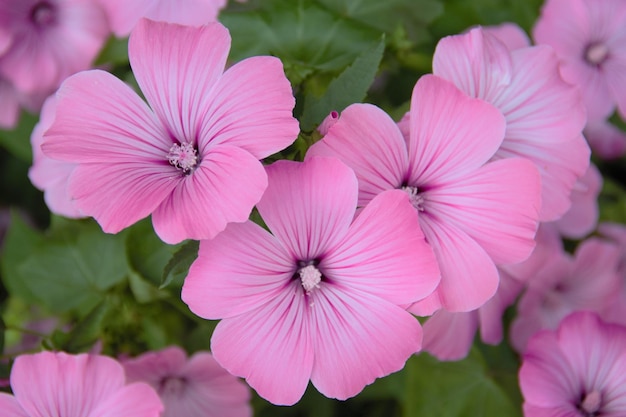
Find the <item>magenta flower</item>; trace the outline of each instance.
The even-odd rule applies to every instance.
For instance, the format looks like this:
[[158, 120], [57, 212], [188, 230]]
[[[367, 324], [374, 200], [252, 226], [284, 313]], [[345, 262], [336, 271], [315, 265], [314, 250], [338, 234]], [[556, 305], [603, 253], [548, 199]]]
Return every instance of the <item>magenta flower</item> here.
[[12, 82], [18, 90], [28, 94], [36, 92], [48, 94], [52, 93], [65, 78], [74, 73], [88, 68], [96, 57], [109, 35], [106, 17], [98, 4], [91, 0], [3, 0], [0, 4], [0, 49], [5, 51], [0, 62], [0, 74]]
[[121, 365], [112, 358], [90, 354], [71, 355], [63, 353], [42, 352], [34, 355], [21, 355], [15, 360], [10, 377], [11, 386], [14, 396], [0, 392], [0, 409], [3, 417], [83, 416], [88, 417], [158, 417], [164, 408], [155, 391], [145, 383], [135, 383], [126, 385], [124, 371]]
[[148, 18], [152, 20], [191, 26], [198, 26], [217, 21], [218, 12], [226, 6], [227, 0], [134, 0], [130, 3], [126, 0], [96, 0], [106, 12], [112, 32], [119, 37], [127, 36], [142, 17]]
[[556, 331], [545, 330], [538, 333], [531, 339], [524, 355], [519, 375], [521, 389], [524, 399], [523, 409], [525, 417], [589, 417], [593, 416], [620, 417], [626, 415], [626, 327], [605, 323], [595, 314], [587, 312], [579, 312], [568, 316], [562, 321]]
[[468, 95], [485, 100], [497, 107], [506, 119], [505, 138], [493, 158], [523, 157], [532, 160], [540, 171], [542, 183], [542, 203], [540, 221], [553, 221], [563, 215], [570, 207], [570, 193], [576, 182], [586, 171], [589, 163], [590, 149], [581, 133], [586, 122], [584, 105], [577, 88], [564, 82], [559, 73], [557, 56], [549, 46], [522, 47], [517, 49], [508, 49], [507, 45], [516, 46], [522, 42], [519, 35], [515, 38], [510, 34], [499, 32], [497, 36], [503, 36], [508, 40], [506, 45], [488, 31], [476, 28], [465, 34], [446, 37], [439, 41], [433, 59], [433, 73], [452, 82]]
[[157, 352], [148, 352], [136, 358], [122, 361], [128, 382], [145, 382], [152, 386], [158, 393], [165, 407], [161, 417], [244, 417], [252, 415], [252, 409], [249, 403], [250, 397], [250, 392], [247, 386], [220, 366], [209, 352], [198, 352], [188, 359], [185, 352], [180, 348], [173, 346]]
[[268, 166], [269, 186], [257, 207], [272, 234], [251, 222], [230, 225], [213, 240], [201, 241], [198, 257], [191, 267], [182, 290], [182, 298], [196, 315], [209, 319], [222, 319], [212, 336], [211, 347], [215, 359], [232, 374], [243, 377], [263, 397], [276, 404], [293, 404], [301, 398], [310, 380], [321, 393], [329, 397], [344, 399], [355, 395], [375, 379], [400, 370], [407, 359], [421, 348], [421, 328], [418, 321], [402, 307], [430, 295], [439, 281], [439, 272], [432, 252], [426, 243], [406, 193], [394, 191], [377, 196], [353, 219], [357, 202], [357, 179], [349, 168], [334, 158], [311, 158], [303, 163], [280, 161]]
[[253, 57], [236, 64], [223, 73], [230, 44], [229, 32], [218, 22], [198, 28], [141, 20], [131, 35], [128, 48], [131, 66], [151, 109], [125, 84], [110, 74], [97, 70], [84, 72], [69, 78], [59, 89], [56, 119], [44, 136], [43, 150], [49, 157], [79, 164], [70, 177], [69, 191], [80, 211], [95, 218], [106, 232], [115, 233], [151, 214], [155, 231], [166, 243], [176, 243], [186, 239], [210, 239], [224, 229], [227, 223], [245, 221], [267, 187], [267, 176], [259, 160], [284, 148], [294, 141], [299, 131], [297, 120], [292, 117], [294, 98], [279, 59], [271, 57]]
[[478, 308], [494, 295], [499, 279], [495, 264], [517, 263], [528, 257], [533, 248], [539, 208], [539, 178], [536, 168], [527, 160], [513, 158], [486, 164], [502, 143], [505, 124], [502, 115], [489, 103], [468, 97], [450, 83], [439, 77], [428, 75], [419, 80], [413, 91], [406, 141], [396, 123], [378, 107], [365, 104], [354, 104], [345, 109], [323, 139], [311, 147], [307, 155], [337, 156], [355, 170], [359, 183], [359, 205], [363, 206], [384, 190], [401, 189], [408, 194], [419, 216], [420, 225], [439, 262], [442, 275], [440, 286], [427, 307], [423, 304], [416, 314], [428, 315], [443, 305], [448, 311], [468, 311]]
[[626, 2], [619, 0], [546, 0], [533, 31], [533, 35], [536, 43], [549, 45], [553, 47], [561, 63], [561, 73], [564, 79], [580, 88], [587, 108], [589, 121], [602, 121], [612, 114], [616, 105], [622, 117], [626, 117], [626, 53], [624, 47], [626, 40]]

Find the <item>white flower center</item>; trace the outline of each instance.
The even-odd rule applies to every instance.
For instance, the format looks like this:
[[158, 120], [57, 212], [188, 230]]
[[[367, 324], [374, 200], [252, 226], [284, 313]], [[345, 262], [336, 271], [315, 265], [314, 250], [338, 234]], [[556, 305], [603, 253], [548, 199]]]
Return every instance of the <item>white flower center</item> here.
[[609, 49], [605, 44], [601, 43], [597, 43], [589, 45], [585, 52], [585, 58], [587, 62], [593, 65], [598, 65], [604, 62], [607, 58], [609, 54]]
[[596, 391], [592, 391], [592, 392], [586, 395], [581, 404], [581, 408], [587, 415], [591, 416], [600, 410], [602, 398], [600, 392]]
[[404, 186], [400, 189], [404, 191], [409, 195], [410, 202], [417, 211], [424, 212], [424, 204], [425, 200], [423, 196], [418, 192], [418, 187], [408, 186]]
[[167, 158], [171, 165], [183, 171], [184, 174], [190, 174], [195, 168], [197, 164], [197, 152], [193, 145], [188, 143], [183, 143], [181, 144], [173, 144], [169, 151]]
[[301, 281], [301, 283], [306, 292], [307, 295], [310, 294], [313, 289], [319, 289], [322, 275], [320, 271], [313, 265], [307, 265], [298, 271]]

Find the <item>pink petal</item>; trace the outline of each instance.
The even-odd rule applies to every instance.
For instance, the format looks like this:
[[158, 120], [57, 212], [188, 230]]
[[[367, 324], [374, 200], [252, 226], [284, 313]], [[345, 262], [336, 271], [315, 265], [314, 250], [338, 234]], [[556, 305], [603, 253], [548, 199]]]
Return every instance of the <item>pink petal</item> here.
[[120, 417], [124, 416], [143, 417], [159, 417], [163, 409], [163, 405], [159, 397], [153, 388], [144, 383], [133, 383], [120, 389], [112, 395], [108, 397], [106, 401], [101, 402], [95, 409], [88, 414], [88, 417]]
[[142, 219], [154, 211], [174, 188], [178, 182], [176, 168], [169, 166], [150, 165], [144, 162], [121, 162], [117, 164], [96, 163], [81, 164], [75, 168], [70, 178], [69, 191], [70, 195], [80, 212], [95, 218], [106, 233], [116, 233]]
[[289, 257], [276, 238], [254, 223], [248, 222], [241, 224], [230, 224], [225, 230], [213, 239], [201, 241], [198, 257], [193, 263], [185, 280], [182, 290], [182, 298], [194, 313], [204, 318], [213, 319], [230, 317], [245, 313], [257, 308], [279, 295], [290, 281], [295, 272], [296, 266], [295, 260]]
[[438, 266], [432, 250], [425, 240], [416, 215], [416, 211], [409, 202], [407, 194], [401, 190], [386, 191], [374, 198], [361, 212], [350, 227], [347, 236], [320, 262], [319, 267], [325, 276], [342, 289], [356, 289], [382, 298], [399, 305], [412, 303], [429, 295], [436, 287], [440, 280]]
[[358, 187], [357, 180], [353, 171], [337, 159], [317, 157], [308, 159], [303, 163], [281, 160], [267, 167], [269, 182], [268, 188], [257, 206], [260, 213], [268, 227], [294, 258], [303, 261], [313, 260], [324, 256], [329, 248], [335, 246], [346, 233], [354, 215], [356, 207]]
[[616, 159], [626, 154], [626, 133], [616, 127], [607, 121], [600, 121], [602, 122], [588, 123], [585, 128], [584, 134], [592, 150], [593, 154], [603, 159]]
[[311, 377], [312, 384], [325, 396], [342, 400], [356, 395], [367, 385], [372, 383], [376, 379], [400, 370], [410, 356], [420, 350], [422, 332], [418, 321], [404, 310], [372, 295], [356, 290], [348, 291], [329, 285], [323, 287], [316, 295], [314, 304], [309, 310], [316, 327], [314, 331], [315, 359]]
[[323, 139], [314, 144], [307, 152], [307, 158], [311, 156], [322, 156], [337, 157], [354, 169], [359, 181], [359, 205], [363, 206], [373, 199], [376, 195], [386, 190], [400, 188], [406, 179], [408, 164], [408, 155], [403, 137], [393, 120], [382, 110], [370, 104], [353, 104], [345, 109], [337, 120], [328, 131]]
[[439, 359], [443, 361], [453, 361], [460, 360], [466, 357], [472, 346], [475, 333], [478, 327], [478, 317], [476, 312], [472, 311], [464, 313], [451, 313], [444, 310], [440, 310], [427, 320], [423, 327], [424, 336], [423, 349]]
[[499, 25], [484, 27], [482, 29], [484, 33], [495, 37], [505, 45], [510, 51], [529, 46], [531, 43], [525, 31], [515, 23], [506, 22]]
[[129, 39], [129, 56], [132, 69], [138, 83], [148, 102], [163, 124], [169, 128], [171, 136], [178, 141], [198, 145], [199, 125], [208, 108], [207, 102], [212, 96], [212, 91], [222, 74], [230, 46], [230, 36], [226, 28], [217, 23], [195, 28], [142, 19], [138, 22]]
[[500, 344], [503, 338], [503, 317], [506, 309], [515, 303], [517, 297], [522, 291], [524, 287], [523, 283], [513, 278], [504, 271], [499, 270], [500, 280], [498, 289], [493, 297], [484, 304], [478, 311], [478, 315], [480, 326], [480, 332], [482, 341], [488, 344], [495, 345]]
[[20, 406], [17, 400], [12, 396], [5, 393], [0, 393], [0, 408], [3, 412], [3, 417], [29, 417], [25, 412]]
[[110, 28], [117, 37], [124, 37], [128, 35], [141, 17], [145, 16], [154, 0], [135, 0], [129, 3], [125, 0], [96, 0], [106, 12]]
[[126, 382], [146, 382], [153, 386], [157, 386], [162, 378], [178, 374], [187, 361], [187, 357], [185, 351], [176, 346], [172, 346], [157, 352], [147, 352], [135, 358], [122, 361], [126, 377]]
[[536, 169], [529, 161], [521, 159], [508, 159], [490, 163], [452, 183], [425, 192], [424, 197], [427, 201], [426, 217], [434, 217], [439, 222], [446, 222], [454, 225], [476, 241], [493, 259], [495, 263], [500, 264], [520, 262], [528, 257], [533, 249], [540, 204], [540, 180]]
[[212, 336], [211, 346], [214, 357], [231, 374], [245, 378], [249, 385], [255, 389], [260, 396], [277, 405], [292, 405], [302, 397], [309, 381], [314, 360], [313, 345], [308, 317], [310, 307], [304, 297], [299, 283], [294, 282], [280, 292], [277, 296], [260, 307], [245, 314], [223, 320], [219, 323]]
[[151, 8], [145, 16], [153, 20], [170, 22], [190, 26], [198, 26], [207, 23], [216, 21], [220, 9], [226, 6], [227, 0], [180, 0], [177, 2], [173, 2], [166, 0], [158, 0]]
[[175, 177], [169, 180], [177, 186], [155, 210], [152, 217], [155, 230], [161, 239], [167, 243], [177, 243], [186, 239], [209, 239], [214, 237], [231, 222], [243, 222], [247, 220], [253, 207], [260, 199], [267, 185], [267, 178], [263, 167], [259, 161], [246, 151], [235, 147], [225, 146], [217, 146], [202, 156], [201, 162], [192, 173], [182, 178]]
[[523, 407], [524, 416], [527, 417], [580, 417], [579, 411], [570, 404], [563, 404], [558, 406], [545, 408], [543, 407], [538, 407], [524, 402]]
[[0, 128], [5, 129], [13, 129], [17, 124], [21, 110], [20, 108], [19, 95], [12, 84], [8, 81], [0, 78]]
[[239, 147], [249, 152], [259, 159], [264, 158], [283, 149], [294, 142], [299, 132], [299, 123], [291, 114], [295, 103], [291, 86], [284, 73], [281, 61], [273, 57], [252, 57], [234, 65], [226, 71], [210, 94], [210, 102], [206, 111], [202, 116], [202, 124], [200, 128], [200, 136], [201, 152], [208, 146], [221, 143]]
[[421, 77], [413, 91], [411, 106], [409, 147], [410, 173], [409, 183], [414, 185], [439, 183], [458, 177], [462, 177], [487, 162], [494, 154], [502, 142], [504, 135], [505, 121], [497, 109], [484, 101], [470, 98], [449, 82], [436, 76], [428, 75]]
[[441, 280], [437, 293], [443, 307], [450, 312], [460, 312], [473, 310], [484, 304], [496, 291], [499, 279], [497, 270], [491, 258], [477, 242], [462, 231], [450, 223], [433, 220], [428, 216], [422, 216], [420, 222], [428, 243], [432, 246], [441, 271]]
[[131, 88], [112, 75], [100, 70], [81, 72], [67, 79], [57, 93], [57, 108], [54, 122], [44, 135], [44, 143], [41, 148], [48, 157], [74, 162], [96, 162], [111, 165], [121, 162], [137, 162], [144, 161], [150, 165], [167, 164], [167, 157], [172, 141], [146, 105]]

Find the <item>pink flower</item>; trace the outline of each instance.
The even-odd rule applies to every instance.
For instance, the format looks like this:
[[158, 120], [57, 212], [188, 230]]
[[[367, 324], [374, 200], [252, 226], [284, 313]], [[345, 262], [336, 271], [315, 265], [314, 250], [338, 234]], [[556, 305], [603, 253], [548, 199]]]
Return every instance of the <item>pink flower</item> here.
[[252, 415], [252, 410], [249, 404], [250, 392], [247, 386], [219, 366], [210, 353], [206, 352], [197, 352], [188, 360], [184, 351], [177, 347], [173, 346], [157, 352], [148, 352], [136, 358], [122, 361], [128, 382], [146, 382], [154, 388], [162, 399], [165, 409], [160, 417], [243, 417]]
[[589, 122], [585, 128], [584, 134], [592, 150], [594, 155], [607, 160], [621, 158], [626, 152], [626, 133], [621, 130], [607, 121]]
[[450, 311], [468, 311], [478, 308], [494, 295], [499, 281], [496, 265], [518, 262], [528, 257], [533, 247], [538, 215], [540, 186], [537, 170], [528, 160], [511, 158], [486, 164], [502, 143], [505, 124], [502, 115], [489, 103], [468, 97], [450, 83], [439, 77], [428, 75], [421, 78], [414, 87], [406, 139], [392, 119], [379, 108], [366, 104], [354, 104], [345, 109], [323, 139], [310, 148], [307, 155], [337, 156], [355, 170], [359, 183], [359, 205], [363, 206], [384, 190], [401, 189], [408, 194], [419, 216], [420, 225], [438, 260], [442, 275], [440, 286], [430, 302], [410, 311], [420, 315], [428, 315], [441, 306]]
[[511, 327], [511, 344], [520, 352], [524, 351], [527, 342], [533, 334], [542, 329], [555, 329], [560, 321], [570, 313], [580, 310], [594, 311], [600, 313], [615, 300], [621, 289], [622, 284], [618, 274], [618, 267], [620, 259], [620, 252], [617, 246], [596, 238], [589, 238], [580, 244], [573, 257], [565, 252], [548, 260], [544, 266], [528, 283], [528, 287], [518, 305], [518, 314]]
[[594, 122], [603, 120], [613, 113], [616, 105], [622, 117], [626, 117], [626, 51], [624, 47], [626, 40], [626, 3], [622, 0], [546, 0], [533, 31], [533, 35], [536, 43], [549, 45], [553, 47], [560, 60], [561, 73], [564, 79], [580, 88], [587, 108], [589, 121]]
[[0, 393], [0, 409], [3, 417], [83, 416], [88, 417], [158, 417], [163, 408], [158, 396], [151, 387], [143, 383], [136, 383], [125, 385], [125, 377], [123, 367], [112, 358], [89, 354], [71, 355], [63, 353], [43, 352], [36, 354], [19, 356], [15, 361], [10, 375], [11, 386], [14, 396]]
[[33, 130], [31, 136], [31, 143], [33, 151], [33, 164], [29, 170], [28, 176], [34, 186], [40, 190], [44, 191], [44, 199], [51, 212], [70, 218], [79, 218], [83, 216], [76, 206], [75, 201], [71, 199], [68, 190], [68, 181], [72, 172], [77, 165], [63, 161], [56, 160], [48, 157], [42, 152], [41, 147], [44, 132], [51, 126], [55, 118], [56, 104], [54, 96], [51, 96], [45, 103], [42, 109], [40, 119]]
[[276, 404], [293, 404], [301, 398], [309, 381], [325, 396], [342, 399], [354, 396], [375, 379], [400, 370], [410, 356], [421, 349], [421, 328], [418, 321], [405, 310], [405, 306], [430, 294], [439, 282], [439, 274], [434, 257], [419, 228], [417, 218], [405, 192], [391, 191], [375, 198], [353, 219], [357, 202], [357, 179], [349, 168], [334, 158], [311, 158], [303, 163], [279, 161], [268, 167], [269, 187], [257, 207], [271, 233], [251, 222], [230, 225], [214, 239], [201, 241], [198, 257], [191, 267], [182, 289], [182, 298], [196, 315], [209, 319], [222, 319], [212, 336], [211, 347], [215, 359], [232, 374], [243, 377], [263, 397]]
[[69, 78], [59, 89], [56, 119], [44, 136], [43, 151], [50, 157], [78, 164], [70, 177], [69, 191], [80, 211], [95, 218], [106, 232], [115, 233], [151, 214], [155, 231], [166, 243], [176, 243], [188, 238], [199, 239], [211, 238], [224, 229], [227, 223], [245, 221], [267, 187], [267, 176], [259, 160], [279, 151], [294, 141], [299, 131], [297, 120], [292, 117], [294, 98], [279, 59], [271, 57], [255, 57], [242, 61], [223, 72], [230, 45], [229, 33], [219, 22], [196, 28], [144, 20], [135, 27], [129, 42], [129, 57], [136, 78], [151, 108], [126, 85], [110, 74], [96, 70], [81, 73]]
[[598, 316], [588, 312], [579, 312], [569, 316], [562, 321], [556, 331], [545, 330], [538, 333], [531, 339], [524, 355], [519, 375], [521, 389], [524, 399], [523, 409], [525, 417], [586, 417], [595, 416], [618, 417], [626, 415], [626, 328], [618, 325], [604, 323]]
[[482, 29], [484, 34], [488, 34], [495, 37], [504, 44], [511, 51], [532, 45], [525, 31], [515, 23], [507, 22], [499, 25], [483, 27]]
[[134, 0], [130, 3], [126, 0], [95, 0], [100, 3], [107, 14], [111, 28], [114, 34], [119, 37], [127, 36], [142, 17], [148, 18], [152, 20], [191, 26], [198, 26], [216, 21], [219, 11], [226, 6], [226, 0]]
[[[496, 37], [478, 27], [466, 34], [446, 37], [439, 41], [433, 59], [433, 73], [453, 82], [456, 86], [469, 95], [489, 102], [499, 109], [506, 119], [505, 138], [493, 159], [516, 157], [528, 158], [535, 163], [541, 175], [542, 185], [542, 206], [540, 220], [545, 221], [555, 221], [570, 208], [569, 195], [576, 182], [587, 170], [590, 153], [587, 143], [581, 133], [586, 121], [585, 110], [578, 89], [564, 82], [558, 71], [558, 60], [554, 51], [548, 46], [521, 47], [517, 49], [510, 49]], [[511, 46], [519, 45], [520, 39], [514, 42], [509, 40]]]
[[0, 25], [3, 29], [0, 34], [0, 48], [5, 50], [0, 63], [0, 73], [14, 84], [17, 89], [27, 94], [38, 92], [46, 94], [51, 94], [67, 76], [90, 67], [109, 35], [106, 18], [99, 5], [91, 0], [5, 0], [0, 3]]

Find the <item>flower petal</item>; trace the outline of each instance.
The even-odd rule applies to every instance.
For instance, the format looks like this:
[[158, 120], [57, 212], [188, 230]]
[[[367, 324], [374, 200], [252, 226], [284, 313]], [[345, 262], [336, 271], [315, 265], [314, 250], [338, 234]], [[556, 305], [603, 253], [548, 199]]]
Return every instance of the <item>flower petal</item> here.
[[321, 288], [315, 295], [314, 305], [309, 310], [316, 327], [314, 331], [315, 359], [311, 377], [312, 384], [325, 396], [342, 400], [356, 395], [367, 385], [372, 383], [376, 379], [400, 370], [411, 355], [419, 351], [421, 346], [422, 331], [418, 321], [403, 309], [375, 296], [356, 290], [345, 291], [330, 284]]
[[129, 39], [129, 57], [131, 66], [138, 83], [148, 102], [163, 124], [168, 127], [173, 138], [178, 141], [198, 145], [199, 126], [203, 116], [207, 110], [207, 102], [212, 96], [212, 90], [222, 74], [230, 47], [230, 36], [227, 29], [217, 22], [199, 28], [142, 19], [136, 25]]
[[323, 139], [314, 144], [307, 152], [307, 158], [311, 156], [319, 156], [336, 157], [340, 159], [354, 170], [359, 182], [359, 205], [363, 206], [373, 199], [376, 195], [386, 190], [400, 188], [406, 179], [408, 164], [408, 155], [403, 137], [395, 123], [384, 111], [377, 107], [369, 104], [353, 104], [346, 108], [325, 135]]
[[216, 328], [212, 336], [211, 347], [215, 359], [231, 374], [245, 378], [249, 385], [255, 389], [260, 396], [277, 405], [291, 405], [297, 402], [303, 395], [308, 383], [313, 365], [314, 357], [308, 313], [309, 306], [300, 285], [294, 281], [272, 300], [257, 309], [238, 316], [222, 320]]
[[478, 327], [478, 316], [476, 311], [472, 311], [463, 313], [452, 313], [445, 310], [440, 310], [427, 320], [423, 327], [424, 334], [423, 349], [439, 359], [443, 361], [455, 361], [465, 358], [471, 349], [476, 331]]
[[357, 202], [358, 183], [353, 171], [337, 159], [316, 157], [301, 163], [281, 160], [267, 167], [269, 182], [268, 188], [257, 206], [262, 217], [271, 231], [285, 247], [293, 257], [301, 261], [315, 260], [325, 255], [326, 251], [338, 243], [346, 233], [354, 215]]
[[145, 417], [159, 417], [163, 408], [163, 404], [154, 389], [147, 384], [143, 383], [134, 383], [123, 387], [107, 398], [107, 400], [102, 402], [92, 411], [88, 415], [88, 417], [117, 417], [122, 416]]
[[201, 241], [197, 258], [191, 266], [183, 286], [181, 295], [183, 300], [195, 314], [208, 319], [226, 318], [245, 313], [257, 308], [278, 295], [291, 280], [296, 268], [295, 260], [289, 257], [278, 241], [270, 234], [259, 226], [251, 222], [240, 224], [233, 223], [213, 239]]
[[20, 407], [19, 403], [14, 396], [9, 395], [5, 393], [0, 393], [0, 408], [3, 412], [3, 417], [28, 417], [30, 416]]

